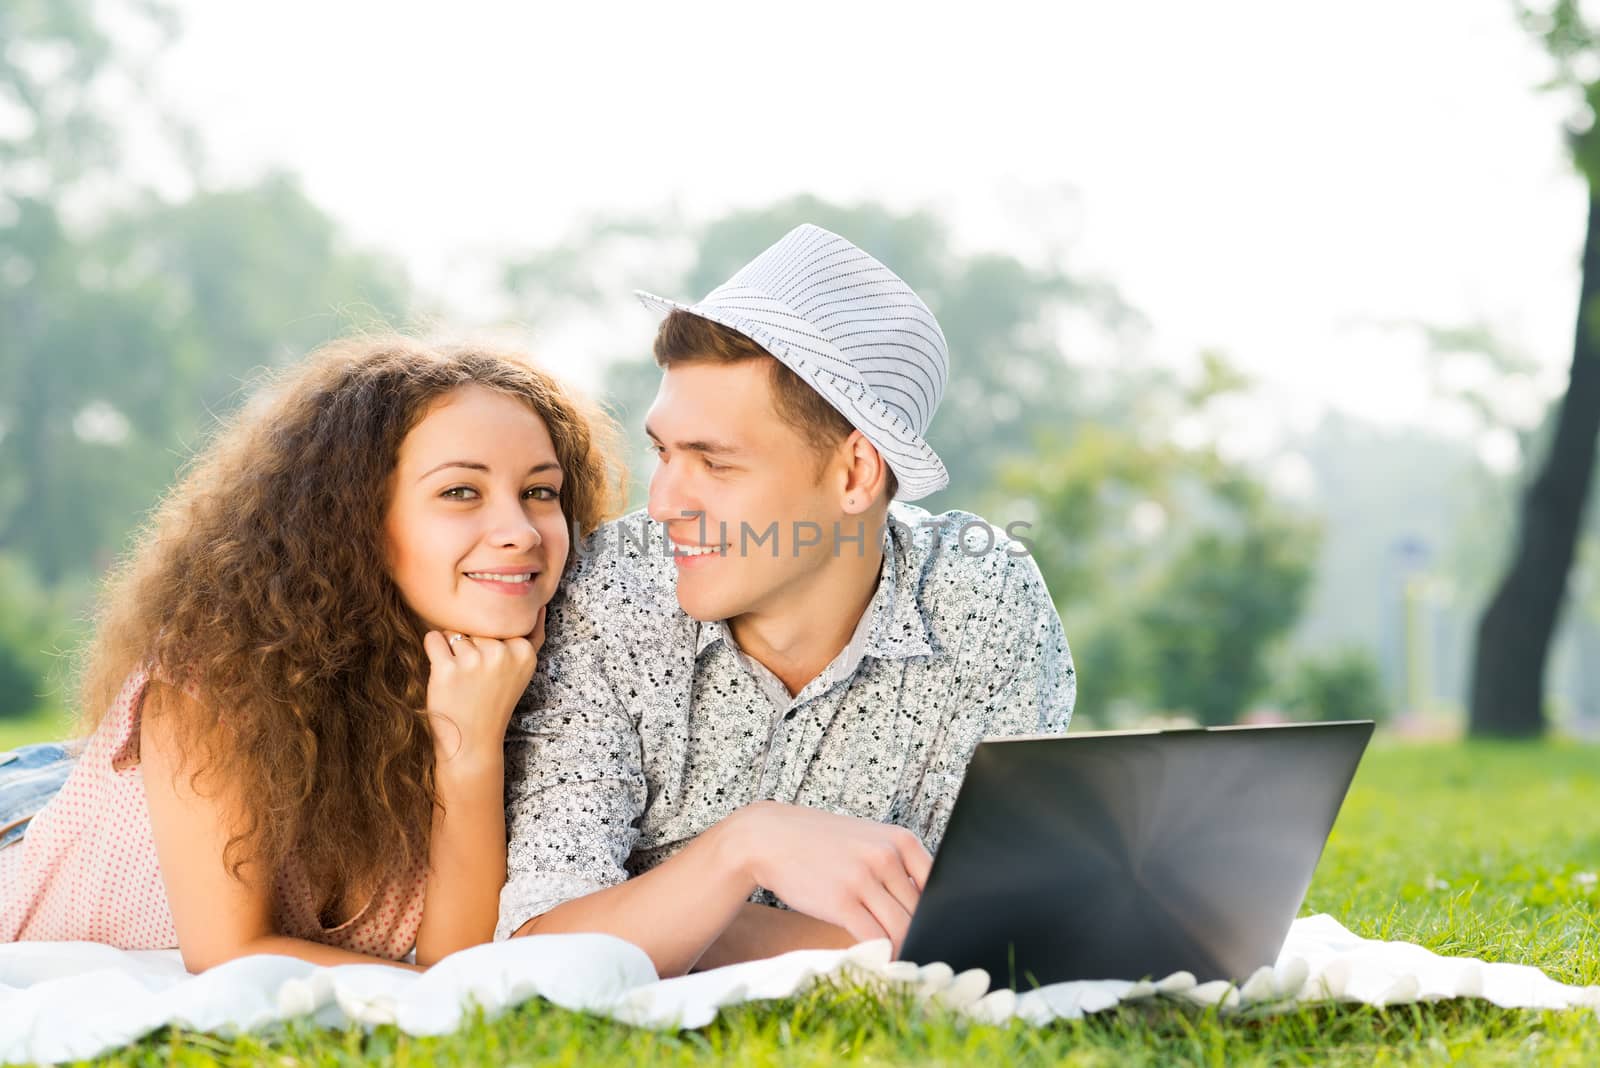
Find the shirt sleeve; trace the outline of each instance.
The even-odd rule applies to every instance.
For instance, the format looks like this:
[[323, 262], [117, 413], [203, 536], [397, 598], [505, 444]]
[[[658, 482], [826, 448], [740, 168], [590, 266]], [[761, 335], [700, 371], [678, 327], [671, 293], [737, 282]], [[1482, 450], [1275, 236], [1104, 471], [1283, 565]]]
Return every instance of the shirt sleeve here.
[[967, 766], [979, 742], [989, 737], [1064, 733], [1069, 725], [1076, 697], [1076, 673], [1063, 627], [1036, 563], [1026, 555], [1011, 560], [996, 601], [989, 610], [990, 624], [970, 655], [961, 657], [953, 713], [937, 737], [917, 808], [923, 814], [921, 836], [930, 851], [937, 850]]
[[[1023, 556], [1014, 561], [1012, 575], [999, 610], [1002, 621], [991, 630], [990, 651], [997, 662], [1010, 661], [1008, 669], [996, 673], [989, 681], [980, 676], [973, 698], [989, 709], [983, 737], [1064, 733], [1068, 729], [1076, 698], [1076, 672], [1061, 620], [1033, 558]], [[970, 752], [963, 758], [962, 767], [970, 757]]]
[[640, 734], [609, 680], [603, 639], [581, 608], [559, 595], [547, 611], [547, 638], [526, 697], [509, 726], [506, 740], [508, 876], [501, 894], [496, 940], [508, 938], [522, 925], [562, 903], [625, 881], [626, 862], [638, 837], [637, 823], [645, 807], [646, 791]]

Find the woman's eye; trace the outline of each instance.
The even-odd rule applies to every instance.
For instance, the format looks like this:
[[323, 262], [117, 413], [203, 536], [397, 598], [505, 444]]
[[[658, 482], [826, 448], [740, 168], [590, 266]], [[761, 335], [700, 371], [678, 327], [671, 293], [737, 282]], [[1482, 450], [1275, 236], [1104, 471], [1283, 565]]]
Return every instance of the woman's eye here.
[[559, 491], [547, 486], [531, 487], [524, 491], [524, 496], [543, 501], [553, 501], [559, 499]]
[[443, 491], [440, 495], [441, 497], [454, 500], [468, 500], [476, 497], [476, 491], [470, 487], [466, 486], [452, 486]]

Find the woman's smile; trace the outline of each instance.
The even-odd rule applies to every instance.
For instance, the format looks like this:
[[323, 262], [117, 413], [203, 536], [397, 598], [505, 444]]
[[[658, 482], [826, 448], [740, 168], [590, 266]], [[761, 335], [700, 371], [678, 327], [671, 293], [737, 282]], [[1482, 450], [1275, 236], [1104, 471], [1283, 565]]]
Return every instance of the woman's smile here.
[[534, 581], [541, 572], [539, 568], [529, 567], [507, 569], [503, 568], [469, 571], [462, 573], [469, 579], [493, 593], [509, 596], [525, 596], [533, 592], [535, 588]]

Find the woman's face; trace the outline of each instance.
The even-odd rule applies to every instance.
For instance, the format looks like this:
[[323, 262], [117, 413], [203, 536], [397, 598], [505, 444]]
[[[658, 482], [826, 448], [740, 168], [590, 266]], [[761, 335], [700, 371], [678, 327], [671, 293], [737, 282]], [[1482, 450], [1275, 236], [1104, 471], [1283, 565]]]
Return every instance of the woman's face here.
[[544, 421], [522, 401], [481, 386], [465, 386], [438, 399], [401, 443], [385, 525], [387, 556], [391, 574], [408, 606], [432, 629], [500, 639], [528, 635], [534, 629], [539, 609], [551, 598], [559, 582], [569, 547], [569, 530], [559, 499], [564, 477]]

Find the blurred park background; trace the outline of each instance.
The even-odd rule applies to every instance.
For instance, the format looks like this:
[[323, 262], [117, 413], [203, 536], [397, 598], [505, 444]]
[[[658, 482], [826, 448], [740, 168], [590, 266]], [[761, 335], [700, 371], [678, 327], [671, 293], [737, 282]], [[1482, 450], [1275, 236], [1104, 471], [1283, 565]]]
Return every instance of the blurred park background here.
[[[509, 337], [608, 402], [633, 435], [636, 500], [650, 471], [639, 422], [656, 384], [647, 349], [655, 322], [628, 297], [634, 287], [694, 299], [798, 222], [842, 232], [895, 268], [936, 310], [951, 344], [953, 377], [930, 438], [951, 469], [952, 487], [921, 504], [1025, 522], [1081, 670], [1078, 726], [1378, 716], [1399, 732], [1451, 736], [1471, 721], [1474, 671], [1521, 671], [1542, 685], [1475, 720], [1485, 733], [1600, 735], [1600, 528], [1581, 504], [1593, 465], [1560, 466], [1543, 497], [1528, 494], [1552, 456], [1594, 451], [1593, 423], [1555, 432], [1570, 385], [1588, 205], [1589, 110], [1600, 68], [1574, 4], [1530, 12], [1497, 0], [1346, 4], [1317, 14], [1258, 4], [987, 8], [982, 28], [937, 5], [814, 6], [782, 16], [732, 4], [555, 11], [521, 4], [410, 5], [282, 3], [265, 7], [134, 0], [6, 0], [0, 7], [0, 744], [59, 734], [96, 583], [181, 466], [261, 370], [297, 359], [326, 338], [371, 325]], [[1488, 646], [1517, 653], [1484, 668], [1478, 628], [1533, 522], [1523, 587], [1555, 584], [1560, 611], [1509, 601], [1520, 638], [1552, 637], [1547, 664], [1485, 631]], [[1530, 499], [1556, 500], [1555, 527], [1577, 497], [1570, 566]]]

